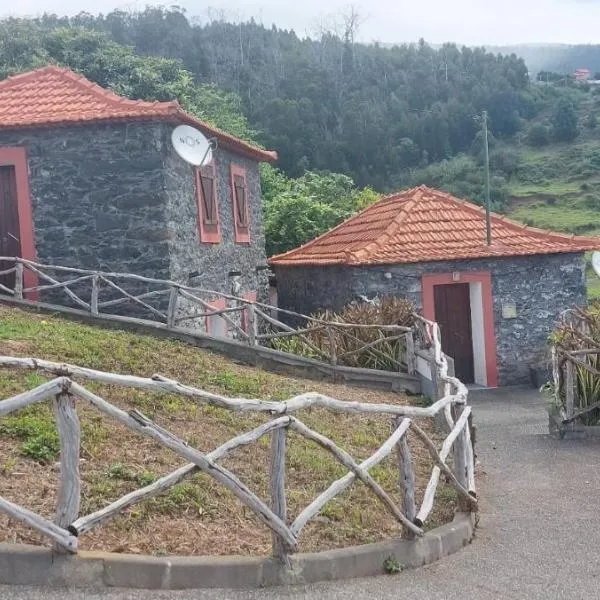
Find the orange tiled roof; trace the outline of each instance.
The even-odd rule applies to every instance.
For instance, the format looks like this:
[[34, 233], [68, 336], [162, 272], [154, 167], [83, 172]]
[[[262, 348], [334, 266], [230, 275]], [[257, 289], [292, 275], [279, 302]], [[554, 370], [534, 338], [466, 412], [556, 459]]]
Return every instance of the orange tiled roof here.
[[10, 129], [121, 121], [163, 121], [188, 124], [197, 127], [210, 137], [216, 137], [221, 147], [246, 155], [258, 160], [271, 162], [277, 159], [277, 154], [256, 147], [199, 120], [185, 112], [177, 102], [151, 102], [130, 100], [105, 89], [68, 69], [50, 66], [30, 72], [10, 77], [0, 82], [0, 130]]
[[527, 227], [496, 214], [492, 215], [492, 246], [486, 244], [485, 210], [479, 206], [458, 199], [446, 193], [423, 186], [386, 197], [319, 237], [298, 248], [271, 258], [270, 263], [277, 266], [326, 265], [370, 265], [518, 256], [575, 252], [600, 249], [600, 238], [573, 236]]

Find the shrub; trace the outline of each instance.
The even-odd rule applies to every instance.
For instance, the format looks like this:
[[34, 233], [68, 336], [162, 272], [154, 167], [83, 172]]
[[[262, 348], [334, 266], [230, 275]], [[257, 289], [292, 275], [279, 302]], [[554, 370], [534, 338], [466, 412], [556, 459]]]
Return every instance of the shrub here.
[[589, 113], [586, 119], [585, 124], [587, 128], [592, 129], [592, 130], [596, 128], [597, 124], [597, 118], [595, 114], [593, 113]]
[[395, 556], [390, 555], [384, 560], [383, 567], [386, 574], [395, 574], [399, 573], [403, 571], [404, 567]]
[[[352, 367], [394, 371], [399, 371], [397, 362], [405, 356], [405, 338], [396, 339], [398, 332], [386, 332], [376, 328], [350, 328], [331, 327], [336, 352], [341, 364]], [[415, 307], [411, 301], [393, 296], [387, 296], [370, 301], [352, 302], [338, 313], [328, 310], [316, 313], [311, 317], [327, 322], [367, 325], [398, 325], [410, 328], [414, 323]], [[272, 346], [276, 349], [313, 358], [327, 360], [331, 359], [331, 350], [329, 332], [317, 323], [313, 323], [311, 329], [303, 335], [303, 339], [299, 337], [272, 339]], [[382, 340], [370, 348], [361, 348], [378, 340]]]
[[562, 98], [557, 104], [553, 118], [554, 136], [557, 141], [572, 141], [578, 136], [578, 122], [577, 113], [573, 102], [566, 98]]
[[490, 164], [492, 171], [499, 171], [503, 173], [508, 177], [512, 175], [517, 171], [519, 164], [519, 157], [515, 152], [507, 150], [499, 150], [492, 153], [490, 160]]
[[527, 143], [534, 147], [541, 147], [546, 145], [550, 142], [551, 134], [549, 127], [539, 123], [531, 126], [527, 134]]
[[[576, 313], [585, 323], [585, 333], [582, 333], [581, 328], [567, 323], [562, 323], [551, 336], [550, 341], [564, 351], [598, 349], [599, 354], [588, 354], [577, 358], [586, 362], [591, 369], [600, 371], [600, 304], [596, 304], [587, 310], [576, 308]], [[576, 409], [583, 409], [600, 401], [600, 376], [594, 374], [582, 366], [575, 365], [576, 385]], [[581, 417], [585, 425], [597, 425], [600, 421], [600, 409], [596, 409]], [[564, 391], [561, 389], [561, 401], [564, 408]]]
[[[587, 208], [600, 211], [600, 196], [593, 194], [585, 194], [583, 201], [583, 205]], [[596, 224], [590, 224], [594, 226]]]

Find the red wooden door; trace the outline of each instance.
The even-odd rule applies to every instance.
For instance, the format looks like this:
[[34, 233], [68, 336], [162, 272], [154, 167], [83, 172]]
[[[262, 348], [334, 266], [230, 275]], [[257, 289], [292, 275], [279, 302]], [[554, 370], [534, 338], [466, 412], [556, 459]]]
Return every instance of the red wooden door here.
[[442, 347], [443, 352], [454, 359], [456, 376], [464, 383], [474, 383], [474, 366], [469, 283], [460, 283], [434, 286], [435, 319], [440, 327]]
[[[20, 233], [17, 198], [16, 171], [14, 166], [0, 166], [0, 256], [9, 257], [21, 256], [21, 247], [19, 237], [19, 231]], [[7, 275], [0, 275], [0, 284], [10, 288], [14, 288], [15, 278], [14, 272]], [[13, 266], [14, 264], [0, 261], [0, 272]]]

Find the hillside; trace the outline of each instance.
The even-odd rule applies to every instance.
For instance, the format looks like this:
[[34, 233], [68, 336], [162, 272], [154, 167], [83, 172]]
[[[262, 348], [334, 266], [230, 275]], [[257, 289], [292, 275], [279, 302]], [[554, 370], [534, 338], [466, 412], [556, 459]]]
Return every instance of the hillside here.
[[[92, 327], [49, 316], [0, 306], [0, 355], [36, 357], [114, 372], [150, 376], [156, 373], [224, 396], [283, 400], [307, 391], [317, 391], [338, 399], [405, 404], [411, 401], [402, 395], [283, 377], [247, 367], [176, 341]], [[134, 506], [81, 538], [81, 549], [154, 554], [266, 554], [270, 552], [271, 532], [248, 510], [244, 510], [233, 494], [208, 476], [197, 473], [160, 496]], [[180, 467], [185, 462], [174, 453], [137, 434], [90, 407], [77, 402], [82, 431], [81, 473], [82, 481], [82, 514], [90, 513]], [[46, 517], [53, 517], [57, 484], [58, 439], [50, 402], [44, 402], [0, 419], [0, 487], [4, 498], [24, 505]], [[237, 434], [251, 430], [270, 418], [261, 414], [231, 411], [187, 398], [122, 387], [87, 383], [86, 387], [125, 411], [136, 409], [204, 453], [214, 449]], [[301, 538], [301, 551], [311, 551], [376, 541], [400, 535], [400, 526], [364, 485], [356, 484], [324, 507], [318, 519], [307, 526]], [[294, 517], [334, 480], [348, 472], [319, 446], [293, 434], [289, 437], [286, 483], [290, 519]], [[339, 415], [318, 408], [297, 412], [302, 422], [329, 437], [359, 460], [369, 457], [390, 434], [390, 417]], [[268, 503], [269, 439], [265, 436], [259, 442], [235, 451], [222, 462]], [[21, 370], [0, 370], [0, 400], [43, 384], [45, 377]], [[398, 468], [394, 453], [370, 471], [391, 496], [399, 499]], [[33, 531], [0, 515], [0, 542], [44, 543]], [[434, 466], [425, 448], [411, 439], [419, 498]], [[440, 486], [431, 525], [453, 518], [455, 488]]]
[[[273, 255], [303, 244], [375, 200], [382, 193], [424, 183], [482, 204], [484, 197], [483, 148], [479, 120], [484, 109], [489, 115], [491, 155], [491, 196], [494, 209], [528, 223], [574, 233], [597, 233], [600, 195], [600, 127], [597, 119], [600, 106], [600, 89], [570, 82], [543, 84], [531, 82], [522, 58], [448, 44], [433, 48], [422, 40], [417, 44], [390, 46], [354, 43], [355, 26], [348, 22], [342, 31], [322, 31], [316, 39], [299, 37], [294, 31], [265, 27], [252, 20], [236, 24], [217, 19], [206, 24], [190, 20], [177, 6], [95, 16], [83, 14], [71, 18], [46, 15], [38, 19], [7, 19], [0, 22], [0, 78], [50, 63], [62, 64], [125, 96], [150, 100], [176, 99], [191, 113], [243, 138], [276, 150], [280, 158], [276, 168], [263, 167], [262, 176], [267, 251]], [[571, 72], [555, 55], [570, 56], [576, 66], [586, 57], [585, 66], [593, 70], [597, 46], [553, 47], [551, 52], [537, 46], [525, 47], [550, 61], [539, 68]]]
[[524, 60], [532, 77], [536, 76], [541, 71], [550, 71], [569, 75], [579, 68], [587, 68], [593, 73], [600, 72], [600, 45], [584, 44], [575, 45], [565, 44], [518, 44], [511, 46], [486, 46], [488, 51], [504, 54], [515, 54]]
[[[570, 142], [552, 142], [537, 148], [525, 143], [514, 142], [508, 149], [515, 154], [517, 167], [508, 181], [509, 197], [505, 210], [509, 216], [526, 224], [575, 234], [600, 236], [600, 129], [596, 127], [598, 114], [600, 110], [600, 96], [595, 89], [588, 89], [584, 86], [573, 90], [578, 122], [578, 135]], [[588, 290], [590, 298], [600, 298], [600, 279], [588, 268]], [[548, 115], [541, 115], [530, 127], [547, 123]]]

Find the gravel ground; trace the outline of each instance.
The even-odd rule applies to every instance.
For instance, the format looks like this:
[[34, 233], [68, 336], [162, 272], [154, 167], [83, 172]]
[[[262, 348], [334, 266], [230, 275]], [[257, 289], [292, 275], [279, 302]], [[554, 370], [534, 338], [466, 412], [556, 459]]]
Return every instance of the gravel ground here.
[[481, 462], [479, 486], [482, 506], [480, 525], [474, 542], [462, 551], [433, 565], [397, 575], [286, 589], [260, 590], [251, 592], [211, 591], [168, 592], [55, 590], [36, 588], [0, 587], [1, 600], [192, 600], [321, 599], [326, 600], [370, 598], [382, 600], [406, 597], [425, 600], [554, 599], [592, 599], [600, 597], [600, 572], [599, 568], [600, 528], [597, 523], [600, 512], [600, 440], [557, 441], [547, 436], [547, 420], [543, 403], [533, 390], [513, 390], [472, 393], [478, 436], [477, 454]]

